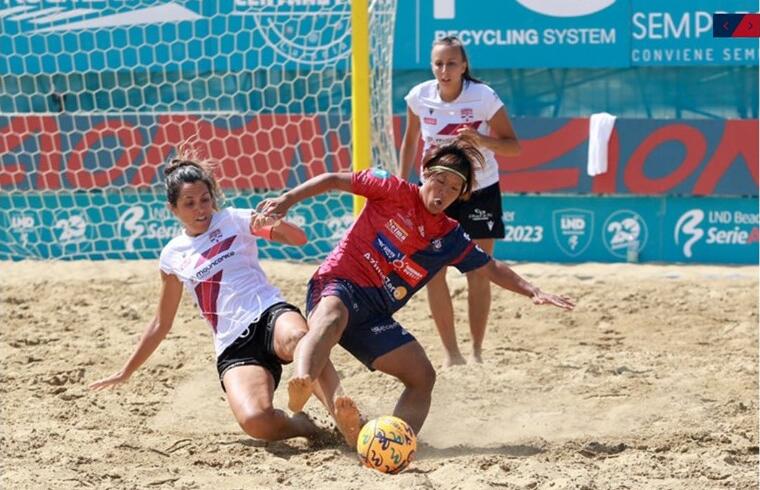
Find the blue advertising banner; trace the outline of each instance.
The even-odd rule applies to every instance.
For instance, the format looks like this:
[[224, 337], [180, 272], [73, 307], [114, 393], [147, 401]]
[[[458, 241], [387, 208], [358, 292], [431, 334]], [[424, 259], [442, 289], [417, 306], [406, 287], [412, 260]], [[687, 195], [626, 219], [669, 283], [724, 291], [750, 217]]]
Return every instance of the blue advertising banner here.
[[631, 65], [636, 66], [673, 65], [758, 65], [758, 39], [719, 38], [713, 36], [713, 14], [717, 12], [756, 12], [760, 7], [757, 0], [673, 0], [665, 2], [653, 2], [649, 0], [632, 0], [631, 35]]
[[[52, 193], [26, 192], [0, 195], [0, 260], [43, 259], [53, 258], [102, 260], [107, 259], [150, 259], [158, 257], [163, 246], [173, 237], [181, 232], [181, 225], [167, 208], [164, 193], [142, 192], [126, 193], [110, 192]], [[320, 196], [300, 203], [291, 210], [288, 219], [306, 230], [310, 241], [302, 247], [287, 246], [264, 240], [260, 240], [260, 257], [273, 259], [314, 260], [322, 258], [333, 248], [353, 222], [352, 201], [350, 194]], [[260, 200], [271, 195], [252, 194], [228, 198], [224, 205], [241, 208], [254, 208]]]
[[[346, 68], [350, 52], [350, 2], [343, 0], [288, 2], [253, 0], [221, 0], [213, 3], [196, 0], [128, 0], [116, 2], [103, 0], [6, 0], [0, 6], [0, 74], [53, 74], [141, 68], [152, 71], [235, 71], [256, 69], [262, 66], [308, 67], [317, 64]], [[716, 12], [751, 12], [759, 10], [756, 0], [673, 0], [665, 3], [646, 0], [588, 0], [575, 2], [544, 0], [407, 0], [398, 3], [394, 63], [396, 69], [428, 68], [431, 41], [447, 35], [457, 35], [467, 47], [475, 65], [484, 68], [618, 67], [660, 65], [758, 65], [758, 45], [755, 39], [713, 38], [712, 14]]]
[[395, 69], [429, 68], [430, 60], [429, 55], [432, 42], [439, 37], [455, 35], [465, 44], [474, 65], [481, 68], [578, 67], [621, 67], [629, 65], [630, 25], [623, 20], [629, 17], [629, 2], [617, 0], [589, 0], [581, 2], [564, 2], [536, 0], [415, 0], [415, 8], [399, 8], [397, 15], [394, 64]]
[[[506, 237], [496, 243], [495, 257], [506, 260], [552, 262], [617, 262], [621, 261], [750, 264], [758, 264], [758, 198], [531, 196], [504, 194], [503, 203]], [[164, 245], [181, 231], [179, 223], [167, 209], [163, 195], [146, 192], [127, 194], [99, 192], [67, 194], [49, 193], [0, 194], [0, 260], [63, 258], [68, 259], [156, 259]], [[302, 260], [321, 260], [334, 247], [353, 222], [350, 194], [320, 196], [302, 203], [292, 209], [288, 219], [306, 230], [309, 241], [304, 247], [284, 246], [262, 240], [260, 252], [263, 258]], [[255, 207], [264, 194], [229, 198], [227, 205], [243, 208]]]
[[466, 47], [474, 65], [480, 68], [523, 68], [540, 67], [551, 68], [652, 66], [657, 65], [758, 65], [758, 43], [756, 39], [714, 38], [712, 15], [717, 12], [756, 12], [759, 8], [757, 0], [672, 0], [665, 2], [646, 0], [602, 0], [570, 1], [533, 0], [415, 0], [415, 8], [399, 8], [395, 41], [395, 69], [428, 69], [430, 46], [435, 39], [449, 35], [457, 35]]
[[537, 196], [503, 195], [503, 203], [506, 237], [496, 243], [495, 254], [497, 258], [522, 261], [577, 262], [617, 262], [621, 261], [750, 264], [758, 264], [758, 198], [630, 197], [603, 197]]
[[83, 72], [140, 68], [155, 71], [179, 70], [208, 71], [236, 71], [274, 65], [307, 67], [318, 63], [345, 66], [350, 53], [350, 3], [343, 0], [321, 0], [317, 2], [295, 2], [275, 10], [274, 2], [253, 0], [221, 0], [216, 2], [147, 0], [108, 1], [104, 0], [44, 0], [26, 1], [6, 0], [0, 4], [0, 74], [22, 74]]

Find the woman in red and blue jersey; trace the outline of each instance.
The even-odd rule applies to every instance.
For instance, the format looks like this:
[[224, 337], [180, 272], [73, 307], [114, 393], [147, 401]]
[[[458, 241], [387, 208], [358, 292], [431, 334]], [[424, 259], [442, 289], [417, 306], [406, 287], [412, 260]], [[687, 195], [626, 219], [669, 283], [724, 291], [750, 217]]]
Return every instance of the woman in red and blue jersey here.
[[406, 387], [393, 412], [419, 431], [428, 413], [435, 379], [435, 371], [424, 350], [412, 335], [393, 319], [393, 315], [443, 267], [451, 265], [464, 272], [482, 268], [491, 281], [504, 288], [529, 297], [537, 304], [548, 304], [569, 310], [575, 306], [568, 298], [544, 292], [519, 276], [505, 264], [494, 260], [472, 241], [457, 222], [444, 213], [446, 208], [459, 199], [467, 198], [473, 188], [475, 169], [482, 164], [483, 156], [469, 138], [463, 137], [429, 152], [423, 165], [425, 180], [421, 186], [413, 185], [382, 170], [375, 169], [354, 173], [329, 173], [317, 176], [276, 198], [263, 201], [258, 208], [261, 219], [280, 219], [291, 206], [307, 198], [333, 190], [342, 190], [367, 197], [367, 204], [354, 225], [318, 269], [310, 281], [307, 294], [308, 332], [301, 340], [294, 355], [294, 376], [289, 382], [290, 408], [295, 410], [304, 405], [311, 394], [312, 385], [327, 364], [332, 347], [338, 343], [369, 368], [397, 377]]

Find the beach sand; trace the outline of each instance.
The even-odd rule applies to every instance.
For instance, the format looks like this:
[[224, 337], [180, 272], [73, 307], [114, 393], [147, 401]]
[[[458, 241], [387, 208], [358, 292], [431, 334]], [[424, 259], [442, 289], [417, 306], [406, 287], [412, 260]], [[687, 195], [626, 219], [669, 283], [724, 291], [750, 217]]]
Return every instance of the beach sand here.
[[[441, 369], [442, 349], [422, 291], [395, 317], [419, 339], [438, 371], [430, 414], [419, 436], [418, 458], [402, 475], [388, 476], [360, 466], [356, 455], [331, 433], [314, 443], [302, 438], [268, 444], [248, 438], [237, 426], [217, 380], [211, 333], [186, 294], [173, 328], [159, 349], [128, 383], [115, 390], [93, 393], [86, 385], [115, 371], [124, 363], [154, 312], [159, 282], [157, 261], [105, 262], [4, 262], [0, 301], [0, 395], [3, 427], [0, 437], [1, 488], [13, 489], [121, 488], [252, 489], [294, 488], [315, 490], [393, 488], [467, 489], [645, 489], [758, 488], [758, 267], [685, 266], [630, 264], [515, 264], [513, 269], [547, 291], [570, 295], [578, 301], [574, 313], [537, 305], [511, 292], [495, 289], [482, 364]], [[394, 379], [367, 369], [337, 346], [332, 357], [347, 390], [367, 417], [391, 413], [402, 386]], [[264, 268], [289, 301], [303, 308], [306, 283], [316, 265], [264, 261]], [[458, 318], [458, 336], [465, 357], [469, 352], [465, 279], [454, 270], [448, 272]], [[331, 428], [330, 418], [314, 398], [305, 409], [322, 427]], [[286, 407], [284, 383], [276, 392], [275, 405]]]

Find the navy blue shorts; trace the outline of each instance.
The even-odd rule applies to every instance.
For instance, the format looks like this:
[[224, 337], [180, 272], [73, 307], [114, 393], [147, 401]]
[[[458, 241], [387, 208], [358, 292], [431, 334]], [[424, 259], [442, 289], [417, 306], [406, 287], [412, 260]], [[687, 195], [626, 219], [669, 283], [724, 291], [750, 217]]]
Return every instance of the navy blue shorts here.
[[375, 370], [372, 365], [376, 359], [396, 349], [409, 342], [416, 341], [415, 337], [393, 319], [390, 314], [377, 307], [377, 301], [372, 300], [374, 288], [362, 288], [347, 280], [335, 278], [312, 278], [308, 285], [307, 296], [307, 317], [314, 310], [321, 299], [327, 296], [337, 296], [347, 308], [349, 313], [348, 323], [339, 342], [340, 345], [371, 370]]

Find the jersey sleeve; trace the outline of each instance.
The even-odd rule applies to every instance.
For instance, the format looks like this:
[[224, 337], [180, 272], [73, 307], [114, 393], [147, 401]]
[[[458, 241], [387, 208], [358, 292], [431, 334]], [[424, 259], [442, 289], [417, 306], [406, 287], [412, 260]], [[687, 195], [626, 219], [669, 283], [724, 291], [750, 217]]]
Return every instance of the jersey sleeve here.
[[485, 252], [473, 241], [465, 234], [461, 226], [458, 226], [451, 232], [455, 234], [456, 242], [462, 244], [462, 252], [449, 264], [455, 267], [461, 272], [465, 273], [482, 267], [490, 261], [491, 257]]
[[421, 89], [421, 85], [416, 85], [418, 86], [413, 87], [409, 92], [404, 98], [409, 108], [415, 115], [419, 116], [422, 112], [420, 93]]
[[230, 213], [231, 219], [235, 226], [241, 233], [246, 234], [251, 234], [250, 229], [251, 217], [253, 210], [251, 209], [227, 208], [226, 211]]
[[483, 87], [484, 93], [483, 97], [486, 120], [490, 121], [494, 116], [504, 105], [503, 101], [501, 100], [499, 96], [491, 87], [484, 85]]
[[363, 196], [370, 200], [395, 199], [399, 197], [402, 192], [402, 181], [386, 170], [378, 168], [373, 168], [352, 174], [352, 190], [354, 194]]
[[174, 268], [172, 262], [172, 258], [174, 254], [170, 241], [162, 250], [160, 254], [159, 261], [159, 269], [163, 272], [169, 275], [175, 274]]

